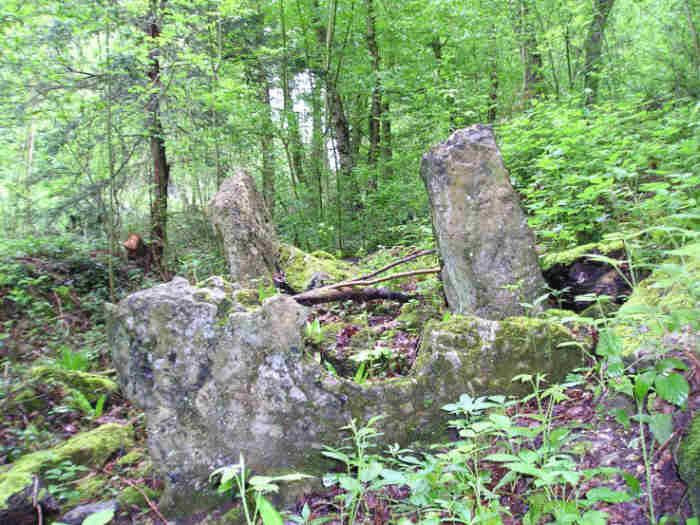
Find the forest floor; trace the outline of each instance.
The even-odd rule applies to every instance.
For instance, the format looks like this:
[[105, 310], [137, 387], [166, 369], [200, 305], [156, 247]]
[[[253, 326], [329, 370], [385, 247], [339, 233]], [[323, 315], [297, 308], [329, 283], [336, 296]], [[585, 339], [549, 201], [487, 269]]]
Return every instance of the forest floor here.
[[[77, 407], [61, 382], [30, 375], [31, 366], [38, 364], [89, 371], [115, 379], [104, 329], [103, 303], [107, 298], [106, 265], [98, 256], [76, 262], [37, 256], [15, 259], [13, 268], [24, 275], [25, 283], [0, 286], [0, 373], [0, 470], [26, 453], [54, 447], [65, 439], [108, 422], [135, 424], [136, 449], [147, 449], [143, 416], [120, 395], [111, 395], [98, 413]], [[669, 348], [668, 357], [674, 357], [688, 365], [684, 375], [691, 388], [685, 411], [657, 397], [653, 401], [653, 413], [671, 414], [673, 424], [664, 442], [655, 444], [645, 464], [642, 443], [654, 444], [654, 437], [647, 426], [643, 437], [638, 422], [620, 416], [622, 411], [636, 412], [635, 401], [600, 385], [597, 363], [591, 362], [583, 382], [567, 388], [551, 410], [552, 429], [567, 428], [579, 445], [574, 456], [578, 471], [604, 469], [608, 476], [582, 477], [576, 485], [560, 489], [559, 497], [574, 499], [594, 487], [606, 486], [627, 497], [601, 499], [589, 508], [608, 513], [607, 523], [633, 525], [649, 523], [649, 503], [645, 494], [652, 494], [656, 516], [667, 516], [667, 523], [682, 523], [692, 515], [685, 486], [678, 476], [675, 454], [689, 422], [700, 407], [700, 365], [681, 343]], [[312, 307], [321, 333], [317, 339], [318, 359], [332, 367], [338, 355], [367, 351], [349, 373], [361, 381], [372, 381], [406, 372], [414, 361], [419, 343], [420, 326], [402, 316], [401, 305], [385, 301], [347, 302]], [[125, 467], [118, 460], [131, 451], [124, 450], [105, 465], [91, 470], [66, 467], [48, 482], [63, 509], [112, 498], [132, 485], [159, 491], [163, 482], [142, 467], [147, 460]], [[483, 487], [495, 492], [503, 524], [522, 523], [532, 504], [533, 477], [524, 476], [495, 489], [508, 471], [501, 462], [480, 461], [479, 470], [489, 472]], [[416, 523], [422, 516], [399, 505], [411, 496], [408, 486], [392, 485], [365, 493], [355, 521], [380, 525], [406, 518]], [[299, 516], [308, 506], [307, 524], [321, 517], [338, 523], [339, 497], [343, 491], [336, 485], [323, 492], [305, 495], [290, 512]], [[154, 502], [149, 497], [144, 505], [121, 506], [112, 524], [141, 524], [148, 517], [159, 523]], [[537, 413], [543, 409], [533, 398], [508, 407], [506, 413], [522, 428], [539, 425]], [[119, 287], [124, 294], [141, 286], [140, 276], [134, 268], [118, 262]], [[99, 476], [107, 479], [106, 488], [96, 495], [79, 492], [86, 479]], [[414, 310], [431, 310], [430, 318], [440, 318], [445, 310], [432, 299], [417, 299]], [[400, 290], [409, 294], [431, 287], [424, 282], [432, 277], [402, 282]], [[18, 384], [31, 389], [34, 402], [11, 403]], [[502, 449], [495, 437], [479, 452], [484, 456]], [[371, 349], [352, 343], [358, 334], [365, 334], [373, 344]], [[543, 445], [541, 436], [531, 440], [534, 450]], [[546, 522], [547, 511], [536, 522]], [[444, 444], [446, 452], [455, 444]], [[96, 283], [103, 293], [95, 293]]]

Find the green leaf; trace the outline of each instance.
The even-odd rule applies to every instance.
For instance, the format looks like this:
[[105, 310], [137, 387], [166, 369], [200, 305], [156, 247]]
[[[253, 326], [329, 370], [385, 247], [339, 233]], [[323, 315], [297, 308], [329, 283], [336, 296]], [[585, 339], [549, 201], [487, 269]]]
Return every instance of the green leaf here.
[[262, 518], [264, 525], [284, 525], [284, 521], [279, 513], [269, 501], [261, 495], [257, 498], [257, 507], [259, 512]]
[[579, 525], [606, 525], [609, 514], [601, 511], [593, 510], [589, 510], [583, 514], [579, 520]]
[[618, 503], [630, 501], [633, 499], [630, 495], [623, 492], [615, 491], [607, 487], [596, 487], [589, 490], [586, 494], [586, 500], [593, 502], [597, 502]]
[[655, 374], [651, 374], [648, 372], [635, 376], [634, 393], [635, 398], [638, 402], [642, 402], [645, 398], [651, 388]]
[[659, 444], [664, 443], [671, 435], [673, 431], [673, 427], [672, 414], [657, 413], [650, 416], [648, 424], [650, 429], [656, 440]]
[[655, 368], [658, 373], [662, 373], [669, 369], [688, 370], [688, 367], [680, 360], [676, 358], [664, 358], [658, 362]]
[[655, 388], [660, 397], [668, 402], [676, 405], [682, 408], [686, 404], [690, 390], [689, 384], [683, 375], [673, 372], [668, 374], [664, 373], [657, 376], [655, 382]]
[[520, 461], [518, 457], [510, 454], [500, 453], [495, 453], [487, 456], [484, 459], [488, 461], [505, 462], [516, 462]]
[[641, 494], [641, 483], [637, 478], [630, 474], [622, 472], [623, 478], [629, 489], [628, 494], [634, 499], [638, 498]]
[[619, 408], [615, 410], [615, 421], [624, 426], [625, 430], [629, 430], [631, 425], [630, 418], [628, 414], [625, 409]]
[[383, 469], [382, 464], [376, 461], [374, 461], [367, 466], [363, 468], [359, 469], [358, 476], [359, 480], [363, 482], [370, 482], [376, 479], [381, 473]]
[[110, 522], [114, 517], [115, 513], [114, 509], [107, 509], [94, 513], [87, 517], [82, 523], [82, 525], [104, 525]]
[[349, 476], [339, 476], [338, 479], [339, 485], [345, 490], [351, 493], [361, 492], [362, 487], [360, 481], [353, 477]]

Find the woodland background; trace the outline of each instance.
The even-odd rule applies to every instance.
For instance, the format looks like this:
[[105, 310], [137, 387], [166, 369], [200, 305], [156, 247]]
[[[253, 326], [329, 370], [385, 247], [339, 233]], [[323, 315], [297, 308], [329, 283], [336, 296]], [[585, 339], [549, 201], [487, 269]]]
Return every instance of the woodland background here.
[[[168, 267], [211, 274], [207, 260], [216, 244], [206, 216], [207, 202], [233, 167], [242, 166], [255, 175], [282, 238], [303, 247], [354, 255], [397, 243], [414, 243], [431, 235], [426, 195], [418, 174], [421, 154], [455, 130], [475, 123], [493, 123], [516, 187], [521, 193], [540, 242], [561, 248], [619, 230], [616, 219], [646, 221], [651, 211], [638, 208], [640, 194], [659, 197], [652, 209], [668, 211], [663, 188], [639, 184], [664, 184], [663, 175], [677, 176], [673, 186], [696, 187], [698, 159], [697, 129], [700, 59], [697, 0], [595, 0], [588, 2], [557, 0], [406, 1], [370, 0], [185, 1], [161, 0], [108, 2], [7, 0], [0, 9], [0, 227], [7, 238], [24, 238], [47, 232], [76, 232], [95, 246], [116, 248], [129, 232], [137, 232], [164, 251]], [[690, 206], [685, 197], [675, 208]]]

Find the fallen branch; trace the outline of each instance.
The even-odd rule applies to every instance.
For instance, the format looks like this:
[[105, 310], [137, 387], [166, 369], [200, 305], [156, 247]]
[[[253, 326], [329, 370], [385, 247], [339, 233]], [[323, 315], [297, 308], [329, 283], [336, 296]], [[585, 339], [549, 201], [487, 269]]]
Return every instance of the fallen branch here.
[[324, 287], [326, 289], [332, 289], [350, 286], [370, 286], [378, 283], [405, 277], [409, 277], [419, 275], [431, 274], [440, 272], [440, 267], [431, 268], [411, 271], [393, 274], [385, 277], [371, 280], [355, 280], [342, 282]]
[[424, 250], [420, 251], [414, 252], [403, 258], [397, 261], [395, 261], [372, 273], [358, 278], [352, 281], [360, 281], [365, 280], [380, 274], [394, 267], [405, 263], [420, 257], [427, 255], [435, 254], [437, 252], [434, 250]]
[[326, 287], [314, 289], [291, 297], [304, 306], [308, 306], [330, 302], [342, 301], [346, 300], [363, 301], [378, 299], [385, 299], [397, 301], [403, 303], [415, 298], [414, 296], [392, 291], [386, 288], [358, 288], [346, 284], [345, 286], [333, 285], [333, 287]]
[[300, 304], [309, 305], [348, 300], [363, 301], [377, 299], [386, 299], [401, 302], [406, 302], [416, 297], [414, 296], [392, 291], [386, 288], [366, 288], [378, 283], [401, 278], [436, 273], [440, 272], [440, 267], [399, 273], [377, 279], [360, 281], [360, 280], [342, 282], [315, 289], [291, 296]]

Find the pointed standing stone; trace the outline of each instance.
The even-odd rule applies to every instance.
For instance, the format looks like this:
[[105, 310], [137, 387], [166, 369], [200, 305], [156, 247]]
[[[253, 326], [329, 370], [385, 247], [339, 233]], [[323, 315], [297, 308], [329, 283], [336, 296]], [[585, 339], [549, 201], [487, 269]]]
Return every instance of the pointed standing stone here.
[[209, 203], [212, 222], [216, 230], [222, 235], [226, 255], [229, 265], [231, 282], [246, 283], [258, 278], [269, 277], [275, 272], [275, 261], [280, 249], [280, 241], [267, 212], [262, 198], [255, 188], [255, 182], [245, 170], [239, 168], [235, 170], [234, 174], [223, 182], [218, 192]]
[[421, 175], [429, 195], [433, 227], [443, 263], [442, 278], [448, 304], [454, 313], [471, 314], [488, 319], [497, 320], [526, 313], [520, 303], [531, 303], [545, 291], [545, 284], [539, 267], [532, 234], [520, 206], [518, 197], [510, 183], [509, 178], [490, 126], [476, 125], [452, 134], [447, 141], [436, 146], [422, 156]]

